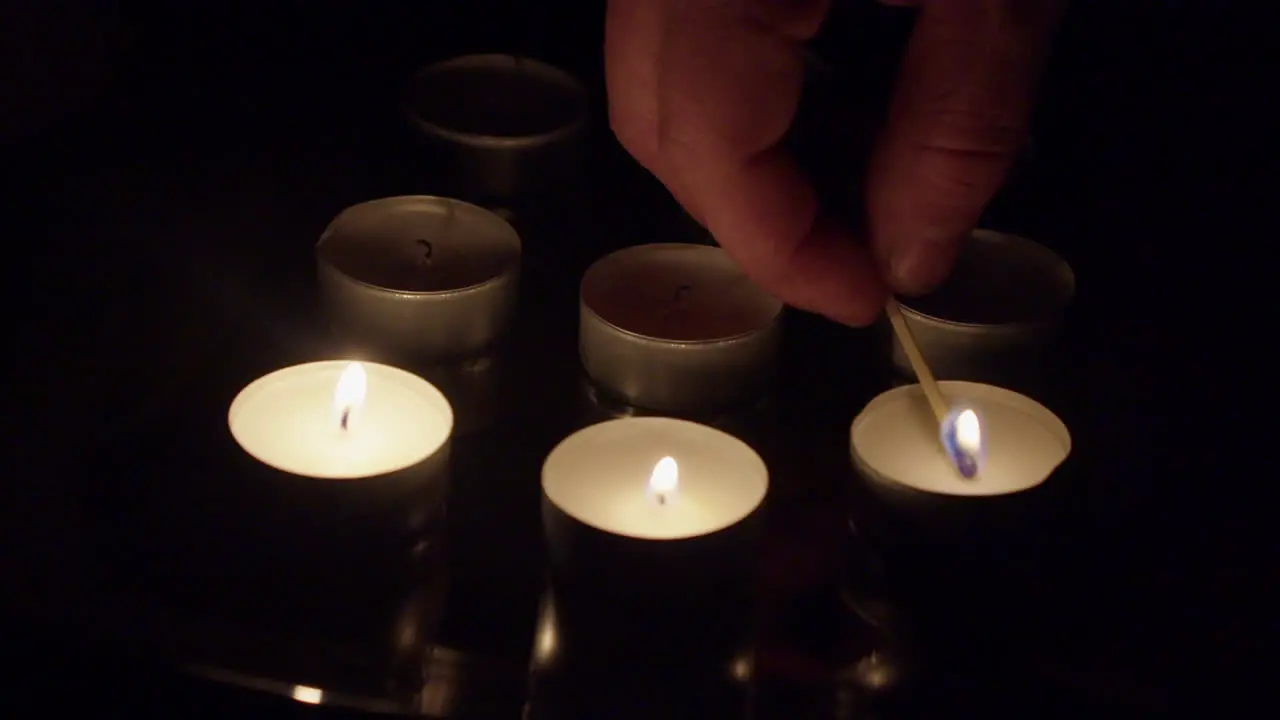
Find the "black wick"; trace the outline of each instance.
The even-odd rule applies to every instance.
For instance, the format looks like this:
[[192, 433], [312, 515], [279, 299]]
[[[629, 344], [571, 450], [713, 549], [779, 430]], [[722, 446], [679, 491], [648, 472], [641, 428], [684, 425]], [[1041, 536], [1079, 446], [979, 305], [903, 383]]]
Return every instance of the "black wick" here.
[[348, 428], [351, 411], [349, 407], [346, 407], [342, 412], [340, 419], [340, 428], [345, 432]]
[[433, 247], [431, 243], [424, 239], [419, 239], [415, 241], [417, 245], [421, 246], [423, 249], [423, 254], [422, 259], [425, 264], [430, 263], [433, 257]]
[[656, 497], [657, 501], [659, 505], [666, 505], [666, 499], [665, 494], [659, 493]]
[[682, 285], [677, 286], [673, 300], [677, 303], [682, 301], [686, 293], [691, 292], [692, 288], [690, 285]]

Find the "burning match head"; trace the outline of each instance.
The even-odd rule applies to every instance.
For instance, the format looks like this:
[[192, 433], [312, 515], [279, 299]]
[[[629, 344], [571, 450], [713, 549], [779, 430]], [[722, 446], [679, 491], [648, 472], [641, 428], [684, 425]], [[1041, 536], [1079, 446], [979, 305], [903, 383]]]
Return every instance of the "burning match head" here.
[[940, 438], [948, 456], [963, 478], [973, 480], [978, 474], [982, 465], [984, 442], [981, 420], [974, 409], [966, 407], [958, 407], [951, 410], [940, 426]]

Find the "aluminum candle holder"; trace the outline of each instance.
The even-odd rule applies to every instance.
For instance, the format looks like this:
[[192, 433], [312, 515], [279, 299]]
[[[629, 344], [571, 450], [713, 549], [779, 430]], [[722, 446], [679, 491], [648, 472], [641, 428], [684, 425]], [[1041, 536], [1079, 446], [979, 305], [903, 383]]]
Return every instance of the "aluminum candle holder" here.
[[344, 336], [379, 355], [418, 361], [475, 356], [489, 349], [506, 334], [516, 308], [521, 255], [521, 239], [508, 223], [488, 210], [458, 200], [428, 196], [402, 196], [371, 201], [345, 209], [326, 229], [315, 248], [321, 299], [333, 323]]
[[[951, 276], [938, 290], [924, 297], [900, 300], [902, 314], [925, 360], [938, 379], [1004, 383], [1039, 365], [1058, 334], [1064, 312], [1075, 293], [1075, 278], [1070, 266], [1050, 249], [1024, 238], [988, 230], [975, 230], [962, 251]], [[911, 375], [911, 366], [897, 338], [891, 340], [892, 363], [901, 374]]]
[[604, 257], [589, 268], [581, 284], [579, 338], [581, 359], [588, 375], [600, 389], [635, 407], [680, 414], [707, 413], [749, 403], [761, 396], [776, 367], [781, 335], [782, 303], [754, 285], [718, 247], [688, 244], [652, 244], [628, 248]]
[[440, 177], [449, 185], [448, 192], [482, 203], [500, 203], [555, 188], [562, 189], [579, 178], [582, 161], [588, 102], [586, 89], [567, 72], [537, 60], [507, 55], [489, 54], [462, 56], [425, 67], [413, 76], [404, 92], [404, 112], [425, 143]]

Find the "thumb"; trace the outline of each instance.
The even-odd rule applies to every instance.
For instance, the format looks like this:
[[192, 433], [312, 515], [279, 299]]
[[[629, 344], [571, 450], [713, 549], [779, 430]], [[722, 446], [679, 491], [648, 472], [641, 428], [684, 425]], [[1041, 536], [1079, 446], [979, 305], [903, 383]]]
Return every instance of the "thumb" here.
[[867, 196], [868, 226], [871, 243], [893, 290], [909, 294], [925, 293], [946, 278], [964, 239], [998, 189], [1025, 141], [1030, 107], [1045, 48], [1065, 3], [1058, 0], [952, 0], [923, 4], [905, 56], [886, 125], [878, 140], [869, 169]]

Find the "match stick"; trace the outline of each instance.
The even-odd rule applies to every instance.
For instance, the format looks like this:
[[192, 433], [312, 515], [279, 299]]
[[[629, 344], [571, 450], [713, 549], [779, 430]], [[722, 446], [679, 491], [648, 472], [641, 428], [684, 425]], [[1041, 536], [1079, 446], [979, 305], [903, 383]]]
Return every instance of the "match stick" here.
[[949, 407], [912, 334], [902, 314], [898, 301], [891, 296], [886, 304], [885, 309], [896, 336], [906, 355], [922, 389], [940, 425], [944, 422], [949, 412]]

